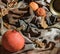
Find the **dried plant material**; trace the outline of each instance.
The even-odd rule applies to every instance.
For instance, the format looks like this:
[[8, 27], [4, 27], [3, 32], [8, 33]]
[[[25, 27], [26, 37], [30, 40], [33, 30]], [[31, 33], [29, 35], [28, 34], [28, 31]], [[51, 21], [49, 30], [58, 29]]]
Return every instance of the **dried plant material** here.
[[3, 5], [4, 9], [6, 6], [6, 2], [7, 4], [6, 0], [0, 0], [0, 5], [2, 5], [1, 8]]
[[32, 1], [29, 5], [35, 12], [39, 7], [37, 3], [33, 2]]
[[12, 2], [14, 3], [10, 3], [8, 6], [9, 8], [13, 8], [15, 4], [16, 5], [18, 3]]
[[17, 19], [24, 17], [24, 13], [25, 14], [29, 11], [26, 11], [20, 10], [16, 8], [16, 9], [9, 10], [9, 13], [7, 15], [8, 18], [12, 18]]
[[37, 13], [38, 16], [41, 16], [46, 17], [46, 10], [43, 8], [38, 8]]
[[[58, 37], [60, 37], [60, 29], [55, 28], [51, 28], [49, 29], [44, 31], [43, 29], [41, 36], [42, 35], [41, 37], [44, 37], [42, 38], [48, 41], [46, 42], [52, 42], [56, 43], [56, 42], [55, 38]], [[43, 32], [44, 32], [44, 33], [43, 34]]]
[[6, 28], [10, 29], [11, 27], [12, 26], [8, 24], [4, 22], [5, 23], [3, 23]]
[[60, 22], [58, 23], [57, 23], [51, 26], [48, 27], [50, 28], [59, 28], [60, 30]]
[[7, 8], [10, 7], [8, 8], [12, 8], [17, 5], [17, 0], [11, 0], [11, 1], [7, 3]]
[[8, 14], [8, 9], [4, 8], [3, 8], [1, 12], [2, 12], [2, 16], [6, 16], [4, 15]]
[[24, 36], [25, 40], [26, 38], [26, 43], [33, 44], [34, 45], [32, 40], [28, 39], [30, 38], [30, 32], [29, 34], [26, 35], [29, 36], [29, 37]]
[[35, 15], [32, 9], [31, 8], [30, 6], [30, 11], [31, 17], [32, 19]]
[[23, 14], [29, 12], [26, 10], [20, 10], [16, 8], [8, 11], [10, 11], [10, 12], [18, 14]]
[[[12, 53], [12, 54], [29, 54], [30, 53], [30, 54], [50, 54], [51, 50], [53, 50], [53, 48], [55, 48], [55, 47], [60, 47], [60, 18], [58, 16], [53, 15], [50, 11], [50, 9], [49, 9], [49, 3], [50, 3], [50, 0], [48, 1], [47, 0], [22, 0], [20, 1], [20, 0], [3, 0], [3, 1], [1, 0], [1, 2], [0, 2], [0, 7], [2, 8], [0, 9], [0, 19], [2, 19], [2, 21], [0, 21], [2, 23], [3, 22], [3, 24], [2, 25], [4, 25], [4, 28], [0, 29], [0, 30], [4, 30], [0, 32], [0, 35], [1, 35], [1, 33], [4, 33], [6, 30], [5, 30], [6, 27], [7, 29], [15, 29], [20, 32], [21, 31], [24, 36], [23, 37], [25, 38], [26, 41], [25, 41], [25, 47], [20, 51]], [[28, 51], [32, 50], [31, 52], [27, 52]], [[55, 54], [53, 52], [51, 54]], [[2, 27], [1, 25], [0, 27]], [[45, 28], [47, 28], [46, 30]], [[50, 42], [52, 42], [51, 44]], [[0, 51], [2, 51], [1, 49]], [[35, 52], [34, 50], [36, 50]], [[33, 50], [34, 52], [32, 52]], [[34, 49], [34, 50], [31, 49]], [[48, 52], [48, 53], [45, 52]], [[5, 7], [7, 7], [5, 8]], [[55, 23], [57, 23], [55, 24]], [[45, 41], [45, 40], [47, 40]], [[4, 53], [2, 52], [4, 54]], [[54, 24], [54, 25], [53, 25]], [[48, 25], [49, 25], [49, 26]], [[56, 38], [56, 39], [55, 39]], [[55, 50], [54, 51], [55, 51]], [[27, 53], [26, 52], [27, 52]], [[8, 54], [9, 54], [9, 53]], [[11, 54], [11, 53], [10, 54]]]
[[30, 29], [29, 27], [28, 32], [30, 33], [31, 37], [36, 37], [40, 36], [41, 33], [40, 32], [37, 28], [34, 28], [35, 26], [36, 25], [30, 27], [29, 25]]
[[43, 17], [41, 20], [41, 23], [40, 23], [43, 28], [48, 28], [48, 24], [47, 26], [45, 19]]
[[24, 26], [23, 25], [18, 28], [15, 29], [18, 31], [22, 30]]
[[[25, 6], [26, 7], [25, 3], [22, 1], [21, 1], [17, 4], [16, 8], [23, 8], [21, 7], [22, 5], [24, 9]], [[23, 5], [23, 3], [24, 3], [24, 4]]]
[[21, 1], [17, 4], [16, 8], [23, 8], [23, 9], [27, 7], [29, 5], [25, 5], [27, 4], [23, 2], [25, 1]]
[[55, 43], [53, 42], [49, 42], [48, 44], [47, 42], [46, 48], [47, 50], [51, 50], [55, 47]]
[[27, 25], [23, 20], [19, 20], [19, 25], [23, 27], [22, 28], [23, 31], [27, 29]]
[[45, 44], [41, 41], [37, 40], [35, 41], [38, 46], [44, 48], [45, 48]]

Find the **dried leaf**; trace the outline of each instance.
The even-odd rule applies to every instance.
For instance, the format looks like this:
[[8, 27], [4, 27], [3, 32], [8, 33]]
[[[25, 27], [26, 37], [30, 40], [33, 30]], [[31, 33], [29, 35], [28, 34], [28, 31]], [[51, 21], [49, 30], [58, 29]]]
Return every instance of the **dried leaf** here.
[[4, 8], [2, 10], [2, 16], [6, 16], [4, 15], [8, 14], [8, 9]]
[[45, 19], [43, 17], [41, 20], [41, 23], [40, 23], [43, 28], [48, 28], [48, 24], [47, 26]]
[[38, 46], [44, 48], [45, 48], [45, 44], [41, 41], [37, 40], [35, 41]]
[[11, 27], [12, 26], [6, 23], [3, 23], [6, 28], [10, 29]]
[[12, 8], [17, 5], [17, 0], [11, 0], [11, 1], [7, 3], [7, 8]]

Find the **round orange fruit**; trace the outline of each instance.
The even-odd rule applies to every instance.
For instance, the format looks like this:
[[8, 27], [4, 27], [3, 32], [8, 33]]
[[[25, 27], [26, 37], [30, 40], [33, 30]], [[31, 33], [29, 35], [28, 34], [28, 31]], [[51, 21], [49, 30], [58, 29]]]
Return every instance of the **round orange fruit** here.
[[29, 5], [35, 12], [39, 7], [37, 3], [36, 2], [31, 2]]
[[24, 40], [23, 35], [15, 30], [9, 30], [6, 32], [5, 33], [2, 37], [2, 44], [4, 48], [10, 52], [13, 52], [21, 50], [24, 46], [25, 42], [25, 38]]

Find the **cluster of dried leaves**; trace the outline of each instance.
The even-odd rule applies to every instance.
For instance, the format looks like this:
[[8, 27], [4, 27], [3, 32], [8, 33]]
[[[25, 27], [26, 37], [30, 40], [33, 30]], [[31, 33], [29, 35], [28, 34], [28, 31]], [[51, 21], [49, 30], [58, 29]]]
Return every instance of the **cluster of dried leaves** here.
[[[15, 54], [20, 53], [22, 54], [21, 52], [25, 52], [23, 54], [26, 53], [27, 54], [41, 54], [43, 50], [45, 52], [43, 54], [47, 51], [48, 53], [47, 54], [49, 53], [49, 50], [55, 49], [53, 48], [59, 46], [60, 38], [60, 25], [59, 27], [60, 23], [60, 18], [59, 17], [54, 15], [50, 12], [49, 5], [49, 1], [45, 0], [47, 1], [40, 0], [36, 1], [38, 0], [21, 0], [23, 1], [15, 0], [0, 0], [0, 23], [3, 25], [0, 26], [2, 31], [6, 30], [2, 27], [4, 27], [8, 29], [17, 29], [17, 30], [22, 32], [24, 35], [25, 40], [26, 38], [26, 44], [24, 48], [25, 49], [23, 49], [20, 51], [15, 53]], [[47, 16], [45, 18], [40, 16], [36, 16], [38, 15], [29, 7], [29, 3], [32, 1], [36, 2], [39, 6], [40, 6], [46, 10], [46, 12]], [[0, 34], [2, 32], [1, 30]], [[52, 54], [54, 52], [50, 53]], [[29, 51], [32, 50], [34, 51]]]

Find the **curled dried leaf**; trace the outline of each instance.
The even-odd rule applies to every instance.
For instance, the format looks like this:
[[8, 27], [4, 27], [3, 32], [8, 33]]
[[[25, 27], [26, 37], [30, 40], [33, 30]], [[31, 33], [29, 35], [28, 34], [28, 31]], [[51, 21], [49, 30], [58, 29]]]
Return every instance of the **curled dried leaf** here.
[[43, 28], [48, 28], [48, 26], [44, 18], [42, 18], [41, 21], [41, 23], [40, 23]]
[[9, 29], [11, 28], [11, 25], [8, 24], [4, 22], [5, 23], [3, 23], [6, 28]]
[[8, 9], [4, 8], [3, 10], [2, 8], [2, 16], [6, 16], [4, 15], [8, 14]]
[[45, 44], [41, 41], [37, 40], [35, 41], [38, 46], [44, 48], [45, 48]]
[[12, 8], [17, 5], [17, 0], [11, 0], [11, 1], [7, 3], [7, 8], [10, 7], [8, 8]]

